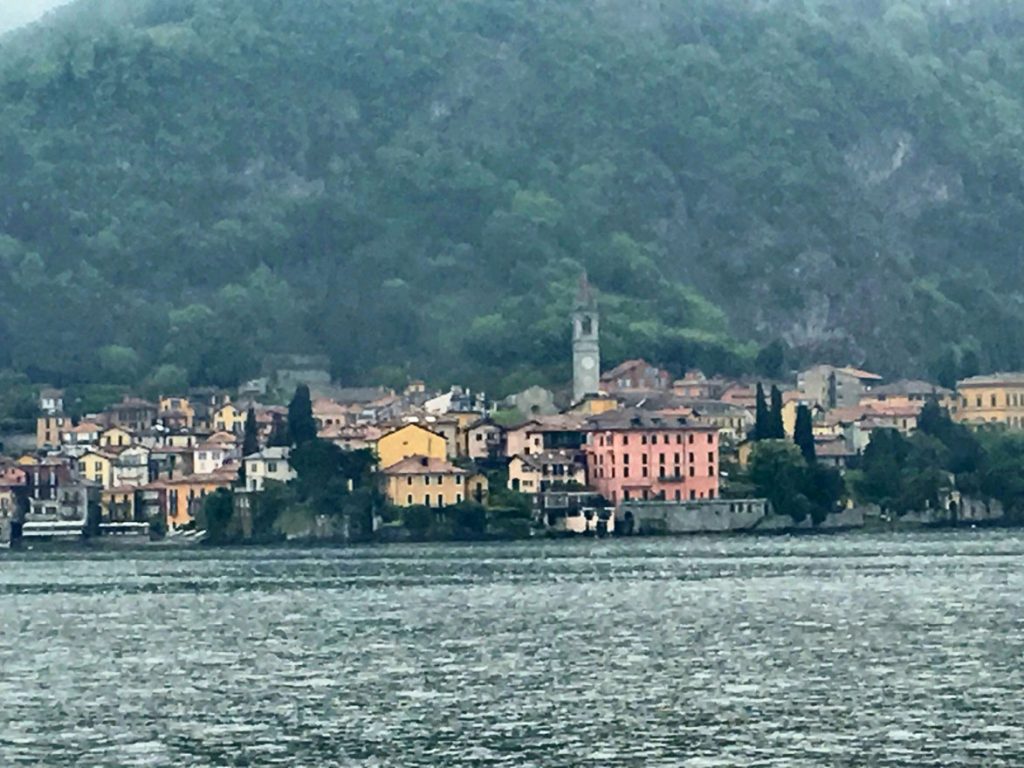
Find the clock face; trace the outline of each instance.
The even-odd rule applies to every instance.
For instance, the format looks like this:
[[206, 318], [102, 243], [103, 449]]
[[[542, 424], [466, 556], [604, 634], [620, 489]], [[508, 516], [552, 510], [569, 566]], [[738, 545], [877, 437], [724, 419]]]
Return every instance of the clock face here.
[[583, 369], [588, 371], [592, 370], [595, 366], [595, 362], [594, 358], [588, 356], [581, 359], [581, 365]]

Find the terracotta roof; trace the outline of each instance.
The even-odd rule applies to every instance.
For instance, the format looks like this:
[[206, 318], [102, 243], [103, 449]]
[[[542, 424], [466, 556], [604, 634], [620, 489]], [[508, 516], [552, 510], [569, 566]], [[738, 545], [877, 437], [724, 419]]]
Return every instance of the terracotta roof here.
[[94, 432], [98, 433], [104, 430], [103, 428], [96, 424], [91, 422], [84, 422], [76, 426], [63, 430], [65, 433], [81, 434]]
[[401, 460], [382, 470], [383, 474], [390, 475], [410, 475], [433, 474], [460, 475], [469, 475], [468, 471], [457, 467], [445, 460], [422, 456], [412, 456]]
[[623, 362], [601, 375], [601, 381], [612, 380], [638, 366], [648, 367], [650, 365], [643, 359], [631, 359]]
[[115, 486], [104, 490], [103, 493], [105, 495], [109, 494], [128, 493], [136, 491], [139, 486], [132, 485]]

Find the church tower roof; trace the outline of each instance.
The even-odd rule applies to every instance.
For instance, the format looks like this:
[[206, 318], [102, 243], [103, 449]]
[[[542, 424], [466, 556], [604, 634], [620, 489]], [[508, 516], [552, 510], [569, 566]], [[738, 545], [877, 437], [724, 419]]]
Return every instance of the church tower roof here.
[[596, 300], [585, 270], [580, 276], [577, 294], [574, 305], [575, 309], [596, 309]]

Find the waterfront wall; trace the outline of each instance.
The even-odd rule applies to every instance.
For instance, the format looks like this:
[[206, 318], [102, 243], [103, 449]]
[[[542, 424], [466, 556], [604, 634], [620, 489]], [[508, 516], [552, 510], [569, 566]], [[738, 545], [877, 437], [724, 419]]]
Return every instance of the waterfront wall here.
[[624, 502], [616, 515], [616, 529], [618, 533], [645, 535], [675, 535], [709, 533], [750, 532], [781, 532], [807, 530], [839, 530], [861, 528], [865, 526], [865, 511], [861, 508], [848, 509], [831, 515], [817, 527], [809, 517], [797, 524], [788, 515], [774, 514], [766, 499], [716, 500]]
[[670, 501], [632, 501], [622, 503], [616, 515], [616, 529], [622, 533], [645, 534], [681, 534], [754, 530], [770, 513], [768, 502], [763, 499], [730, 500], [726, 499], [706, 499], [676, 502]]

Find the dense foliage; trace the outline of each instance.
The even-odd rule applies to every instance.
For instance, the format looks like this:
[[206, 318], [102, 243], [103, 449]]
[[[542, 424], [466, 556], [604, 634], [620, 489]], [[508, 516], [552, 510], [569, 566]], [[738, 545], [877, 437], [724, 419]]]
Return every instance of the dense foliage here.
[[1024, 6], [995, 0], [948, 3], [930, 0], [695, 0], [691, 2], [530, 0], [303, 0], [78, 0], [51, 23], [7, 36], [0, 46], [0, 363], [41, 380], [180, 386], [184, 381], [229, 384], [255, 373], [265, 352], [325, 351], [344, 380], [400, 380], [411, 373], [507, 390], [536, 381], [566, 381], [570, 289], [583, 267], [601, 291], [605, 356], [611, 361], [641, 354], [678, 370], [690, 364], [728, 373], [757, 365], [769, 377], [790, 362], [821, 356], [908, 374], [928, 372], [945, 382], [976, 369], [1021, 367], [1024, 333], [1019, 223], [1024, 215]]

